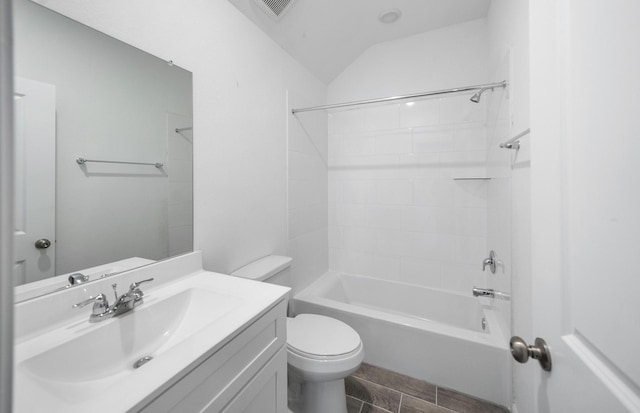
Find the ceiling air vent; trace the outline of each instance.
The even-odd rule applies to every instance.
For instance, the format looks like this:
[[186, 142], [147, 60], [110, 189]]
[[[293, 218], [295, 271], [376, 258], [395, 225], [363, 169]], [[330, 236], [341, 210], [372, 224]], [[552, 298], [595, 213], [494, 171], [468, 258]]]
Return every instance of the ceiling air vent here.
[[257, 5], [267, 14], [271, 17], [275, 19], [281, 18], [286, 11], [291, 5], [295, 0], [254, 0]]

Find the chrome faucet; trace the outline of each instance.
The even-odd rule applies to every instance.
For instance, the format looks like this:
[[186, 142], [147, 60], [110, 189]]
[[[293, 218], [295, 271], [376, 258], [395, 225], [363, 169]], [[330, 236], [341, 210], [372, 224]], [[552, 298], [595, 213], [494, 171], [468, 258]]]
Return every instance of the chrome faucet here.
[[75, 285], [83, 283], [89, 281], [89, 276], [83, 274], [79, 272], [71, 274], [68, 278], [69, 284], [71, 285]]
[[491, 249], [489, 256], [489, 258], [484, 259], [482, 263], [482, 268], [484, 272], [485, 270], [487, 265], [489, 266], [490, 270], [495, 275], [497, 262], [495, 252]]
[[492, 289], [478, 288], [474, 286], [472, 292], [474, 297], [480, 297], [497, 298], [505, 300], [510, 300], [510, 294]]
[[139, 287], [143, 282], [152, 282], [154, 278], [135, 282], [131, 284], [128, 291], [120, 296], [117, 293], [117, 284], [112, 284], [115, 296], [115, 300], [114, 304], [110, 306], [106, 297], [104, 294], [99, 294], [98, 296], [90, 298], [74, 305], [73, 308], [81, 308], [89, 304], [93, 303], [93, 309], [89, 321], [93, 323], [105, 320], [128, 312], [132, 310], [138, 305], [143, 303], [143, 298], [144, 294]]

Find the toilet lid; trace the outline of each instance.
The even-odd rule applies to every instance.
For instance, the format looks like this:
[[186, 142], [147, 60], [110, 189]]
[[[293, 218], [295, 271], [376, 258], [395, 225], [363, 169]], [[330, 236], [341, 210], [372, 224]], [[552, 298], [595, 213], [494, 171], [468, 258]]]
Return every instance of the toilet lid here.
[[287, 319], [287, 343], [289, 347], [300, 352], [318, 356], [335, 356], [350, 353], [358, 349], [361, 343], [358, 333], [352, 328], [346, 324], [338, 320], [324, 316], [312, 314], [301, 314], [292, 319]]

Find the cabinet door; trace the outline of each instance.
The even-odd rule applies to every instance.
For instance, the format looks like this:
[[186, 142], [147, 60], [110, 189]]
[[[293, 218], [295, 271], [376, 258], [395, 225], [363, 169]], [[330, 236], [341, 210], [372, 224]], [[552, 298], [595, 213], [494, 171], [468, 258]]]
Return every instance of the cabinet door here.
[[[270, 361], [237, 395], [222, 411], [226, 413], [287, 413], [287, 360], [286, 348], [283, 347]], [[203, 411], [209, 413], [218, 413], [217, 409], [213, 408]]]

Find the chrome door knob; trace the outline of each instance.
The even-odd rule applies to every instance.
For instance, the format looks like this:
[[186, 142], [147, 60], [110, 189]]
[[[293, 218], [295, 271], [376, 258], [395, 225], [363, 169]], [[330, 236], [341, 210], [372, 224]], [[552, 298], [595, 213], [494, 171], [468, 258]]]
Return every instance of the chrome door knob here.
[[46, 249], [50, 247], [51, 245], [51, 241], [43, 238], [44, 239], [40, 239], [35, 242], [35, 247], [38, 249]]
[[520, 363], [526, 363], [531, 358], [538, 360], [544, 371], [551, 371], [552, 365], [549, 349], [545, 341], [540, 338], [535, 338], [535, 345], [527, 345], [523, 339], [517, 336], [513, 336], [510, 340], [510, 347], [513, 358]]

